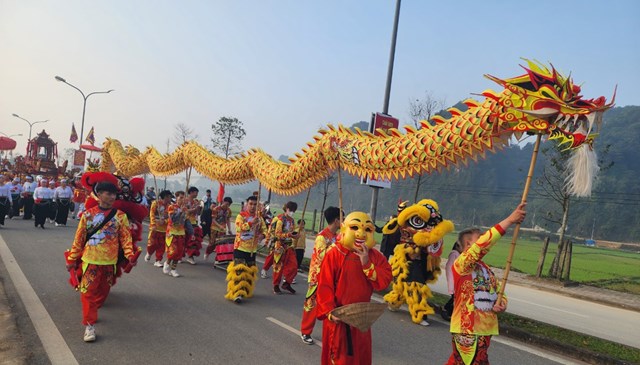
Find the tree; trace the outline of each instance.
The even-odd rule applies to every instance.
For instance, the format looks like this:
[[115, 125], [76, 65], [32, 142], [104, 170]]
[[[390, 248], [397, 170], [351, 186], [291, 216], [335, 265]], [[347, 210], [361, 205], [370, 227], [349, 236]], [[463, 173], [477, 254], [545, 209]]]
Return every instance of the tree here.
[[[194, 133], [193, 129], [187, 125], [183, 123], [179, 123], [174, 126], [174, 134], [172, 139], [175, 145], [179, 146], [185, 143], [185, 142], [193, 140], [198, 138], [198, 135]], [[190, 180], [192, 169], [192, 167], [187, 168], [185, 173], [186, 175], [186, 191], [189, 187]]]
[[[555, 210], [551, 204], [551, 209], [547, 211], [543, 217], [548, 222], [559, 224], [558, 237], [558, 248], [548, 273], [551, 277], [568, 280], [569, 276], [568, 269], [565, 273], [563, 255], [566, 255], [567, 250], [565, 236], [568, 224], [571, 202], [576, 199], [571, 196], [567, 190], [565, 179], [567, 175], [567, 162], [571, 155], [572, 151], [561, 151], [555, 146], [541, 150], [543, 154], [547, 159], [547, 162], [543, 169], [541, 176], [537, 181], [537, 192], [544, 197], [556, 203]], [[611, 145], [608, 145], [601, 151], [598, 163], [601, 172], [611, 167], [614, 163], [605, 159]]]
[[[421, 121], [425, 120], [428, 121], [438, 112], [444, 109], [446, 100], [442, 99], [439, 100], [435, 98], [432, 92], [426, 90], [424, 98], [420, 99], [416, 99], [409, 102], [409, 109], [408, 111], [413, 127], [417, 129], [421, 129]], [[414, 202], [418, 200], [419, 191], [422, 184], [422, 174], [417, 176], [414, 198]]]
[[214, 152], [222, 154], [226, 159], [242, 152], [241, 142], [246, 135], [246, 132], [243, 127], [243, 122], [236, 118], [228, 117], [221, 117], [218, 121], [211, 126], [213, 134], [211, 140]]

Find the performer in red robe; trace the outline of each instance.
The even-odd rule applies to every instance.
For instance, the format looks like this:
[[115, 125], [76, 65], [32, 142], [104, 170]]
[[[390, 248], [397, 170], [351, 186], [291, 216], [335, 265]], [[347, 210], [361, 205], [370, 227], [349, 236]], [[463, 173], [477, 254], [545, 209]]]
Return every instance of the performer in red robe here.
[[342, 322], [330, 313], [334, 309], [344, 305], [361, 302], [369, 302], [374, 290], [378, 291], [387, 288], [391, 281], [392, 277], [391, 267], [385, 257], [373, 247], [375, 243], [373, 236], [375, 227], [367, 214], [360, 212], [353, 212], [346, 217], [334, 248], [327, 252], [323, 261], [318, 280], [317, 299], [317, 311], [318, 319], [323, 320], [322, 353], [322, 364], [372, 364], [371, 330], [363, 332]]

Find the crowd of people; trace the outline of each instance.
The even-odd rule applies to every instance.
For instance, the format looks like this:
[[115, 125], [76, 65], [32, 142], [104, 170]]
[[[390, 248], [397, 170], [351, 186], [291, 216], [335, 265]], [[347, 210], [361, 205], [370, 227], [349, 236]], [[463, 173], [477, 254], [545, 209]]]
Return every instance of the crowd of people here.
[[82, 211], [82, 207], [87, 194], [79, 183], [79, 176], [71, 181], [65, 178], [49, 179], [40, 175], [35, 177], [28, 175], [7, 174], [0, 177], [0, 227], [4, 227], [6, 219], [15, 219], [34, 220], [34, 227], [44, 229], [46, 223], [53, 224], [57, 227], [66, 226], [70, 212], [72, 219], [77, 219], [78, 213]]
[[[199, 189], [192, 187], [185, 191], [162, 190], [156, 197], [152, 189], [147, 190], [146, 198], [149, 205], [149, 234], [144, 258], [170, 277], [179, 278], [178, 265], [183, 262], [195, 265], [195, 258], [201, 255], [203, 238], [208, 238], [208, 244], [204, 252], [204, 260], [211, 258], [220, 239], [233, 240], [233, 259], [228, 262], [226, 299], [239, 305], [252, 297], [258, 277], [267, 278], [272, 268], [272, 294], [297, 293], [293, 287], [306, 247], [305, 221], [293, 219], [298, 206], [293, 200], [283, 205], [281, 213], [273, 216], [267, 203], [258, 201], [257, 193], [247, 198], [232, 225], [231, 198], [226, 196], [221, 202], [214, 202], [208, 189], [203, 199], [198, 199]], [[300, 338], [306, 344], [314, 344], [312, 333], [317, 319], [323, 322], [322, 364], [371, 364], [371, 330], [361, 331], [345, 323], [333, 312], [337, 307], [369, 301], [373, 292], [386, 289], [393, 279], [390, 259], [396, 245], [403, 242], [400, 236], [385, 235], [382, 252], [376, 250], [373, 236], [377, 228], [366, 213], [352, 212], [346, 216], [338, 207], [329, 207], [323, 213], [327, 226], [316, 235], [309, 266], [308, 285], [301, 311]], [[452, 352], [448, 364], [488, 364], [487, 350], [492, 336], [497, 334], [497, 313], [506, 310], [506, 297], [498, 301], [498, 285], [494, 274], [482, 259], [510, 225], [523, 221], [526, 212], [522, 203], [505, 219], [484, 233], [474, 227], [460, 232], [446, 266], [447, 277], [451, 299], [442, 309], [443, 317], [451, 320]], [[118, 237], [99, 250], [87, 228], [92, 225], [86, 220], [115, 222], [108, 229], [125, 232], [129, 222], [117, 209], [110, 209], [118, 188], [102, 182], [94, 192], [99, 200], [99, 205], [84, 213], [69, 255], [71, 259], [81, 254], [84, 265], [80, 288], [83, 306], [84, 340], [90, 343], [96, 339], [94, 324], [97, 319], [97, 311], [106, 297], [113, 275], [114, 252], [120, 251], [135, 264], [130, 234], [100, 235], [96, 242], [104, 244], [106, 236]], [[66, 217], [79, 195], [64, 178], [51, 184], [47, 179], [27, 177], [22, 185], [20, 177], [6, 178], [0, 189], [0, 217], [17, 217], [23, 211], [23, 219], [30, 219], [33, 212], [36, 227], [44, 227], [45, 219], [55, 219], [56, 225], [66, 225]], [[256, 255], [260, 246], [268, 247], [268, 254], [260, 271], [257, 266]], [[96, 219], [110, 211], [117, 211], [109, 218]]]

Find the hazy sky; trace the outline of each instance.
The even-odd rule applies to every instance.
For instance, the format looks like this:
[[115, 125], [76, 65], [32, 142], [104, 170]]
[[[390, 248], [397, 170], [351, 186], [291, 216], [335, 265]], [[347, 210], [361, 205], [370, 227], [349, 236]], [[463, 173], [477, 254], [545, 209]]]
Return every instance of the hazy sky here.
[[[163, 151], [176, 123], [181, 122], [194, 128], [202, 144], [209, 144], [211, 123], [223, 116], [237, 117], [246, 124], [245, 148], [260, 147], [275, 157], [297, 153], [322, 125], [343, 123], [347, 125], [370, 118], [370, 112], [382, 110], [395, 1], [54, 1], [0, 0], [0, 132], [25, 135], [18, 138], [18, 151], [23, 154], [29, 129], [25, 122], [11, 116], [13, 112], [32, 121], [50, 119], [48, 123], [34, 126], [33, 135], [44, 127], [59, 144], [60, 153], [67, 147], [72, 121], [80, 133], [82, 98], [76, 90], [53, 79], [58, 74], [87, 93], [115, 89], [112, 94], [91, 96], [88, 101], [84, 134], [94, 125], [99, 144], [108, 136], [143, 149], [151, 144]], [[401, 10], [390, 113], [407, 122], [408, 100], [423, 96], [426, 90], [450, 104], [486, 89], [499, 87], [483, 77], [486, 72], [503, 78], [522, 74], [520, 56], [553, 63], [561, 72], [571, 73], [586, 97], [610, 96], [618, 84], [617, 106], [640, 105], [640, 1], [434, 1], [404, 0]]]

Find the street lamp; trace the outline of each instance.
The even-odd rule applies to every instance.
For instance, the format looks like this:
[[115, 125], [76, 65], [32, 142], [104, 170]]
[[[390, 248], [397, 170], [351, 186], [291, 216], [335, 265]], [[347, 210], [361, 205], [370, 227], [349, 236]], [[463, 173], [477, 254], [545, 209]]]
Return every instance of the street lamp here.
[[81, 132], [79, 141], [79, 145], [81, 145], [83, 141], [83, 135], [85, 115], [87, 99], [92, 95], [95, 94], [106, 94], [111, 92], [115, 90], [111, 89], [107, 91], [102, 91], [92, 92], [88, 94], [85, 95], [84, 92], [77, 87], [69, 83], [63, 78], [59, 76], [55, 76], [56, 80], [64, 83], [72, 87], [81, 93], [82, 96], [84, 101], [83, 105], [83, 109], [81, 125]]
[[28, 120], [14, 113], [12, 116], [23, 120], [29, 124], [30, 128], [29, 137], [28, 141], [31, 141], [32, 132], [32, 128], [35, 124], [48, 122], [48, 120], [41, 121], [37, 121], [32, 123]]

